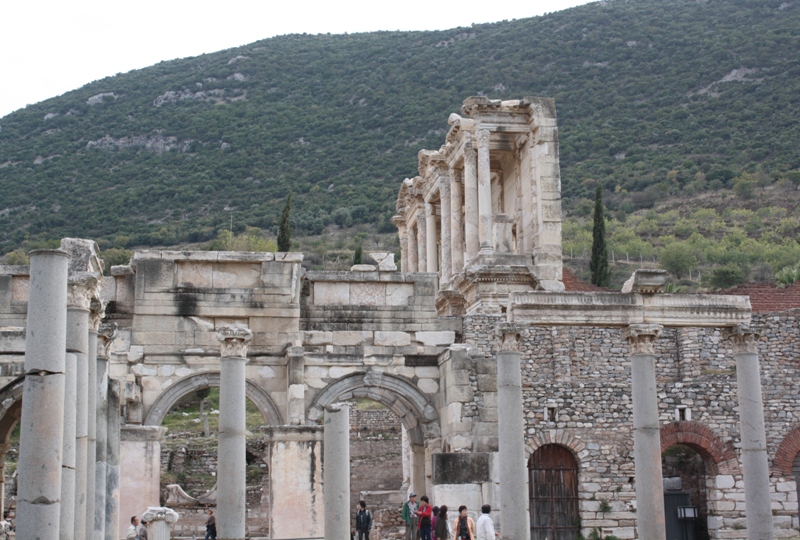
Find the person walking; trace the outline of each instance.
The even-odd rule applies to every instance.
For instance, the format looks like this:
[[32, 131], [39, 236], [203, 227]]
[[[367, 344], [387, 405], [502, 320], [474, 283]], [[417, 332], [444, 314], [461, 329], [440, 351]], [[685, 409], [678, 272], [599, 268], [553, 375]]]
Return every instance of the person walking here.
[[472, 519], [468, 515], [467, 508], [464, 504], [459, 507], [459, 513], [453, 524], [453, 529], [456, 540], [475, 540], [475, 525]]
[[437, 521], [440, 509], [438, 506], [433, 506], [432, 511], [432, 531], [436, 530]]
[[446, 505], [442, 505], [439, 509], [438, 516], [436, 516], [436, 523], [434, 529], [434, 536], [436, 540], [449, 540], [451, 536], [449, 531], [447, 513], [448, 508]]
[[148, 540], [148, 533], [147, 522], [142, 519], [140, 524], [137, 528], [137, 540]]
[[491, 511], [491, 505], [486, 504], [481, 507], [482, 515], [478, 518], [476, 526], [477, 536], [476, 540], [495, 540], [496, 537], [499, 537], [499, 534], [495, 532], [492, 519], [489, 515]]
[[432, 516], [432, 507], [430, 506], [428, 497], [424, 494], [420, 499], [420, 506], [416, 513], [419, 519], [419, 535], [420, 540], [432, 540], [431, 536]]
[[411, 492], [408, 499], [403, 506], [401, 516], [406, 525], [406, 528], [404, 540], [418, 540], [419, 536], [418, 519], [416, 513], [418, 509], [418, 505], [416, 501], [416, 494]]
[[369, 535], [373, 522], [373, 518], [371, 512], [367, 510], [365, 501], [362, 500], [358, 502], [356, 518], [356, 524], [357, 540], [369, 540]]
[[126, 532], [126, 540], [138, 540], [138, 534], [139, 518], [136, 516], [132, 516], [129, 523], [131, 523]]
[[216, 540], [217, 531], [216, 530], [216, 519], [212, 510], [208, 508], [207, 513], [208, 517], [206, 521], [206, 529], [205, 540]]

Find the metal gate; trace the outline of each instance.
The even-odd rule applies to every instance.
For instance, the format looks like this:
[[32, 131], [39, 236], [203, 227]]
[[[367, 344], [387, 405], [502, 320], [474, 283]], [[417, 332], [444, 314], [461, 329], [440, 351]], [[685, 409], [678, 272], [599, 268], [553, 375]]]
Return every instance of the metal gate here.
[[578, 468], [577, 463], [569, 450], [561, 445], [549, 444], [538, 448], [529, 460], [529, 504], [531, 521], [531, 540], [575, 540], [580, 531], [578, 488]]

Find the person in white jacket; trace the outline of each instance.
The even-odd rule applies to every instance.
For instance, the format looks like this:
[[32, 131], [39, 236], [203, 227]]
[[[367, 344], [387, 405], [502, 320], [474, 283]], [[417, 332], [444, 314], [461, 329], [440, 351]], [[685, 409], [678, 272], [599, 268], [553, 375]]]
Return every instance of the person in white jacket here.
[[478, 519], [476, 525], [476, 540], [495, 540], [496, 537], [499, 537], [499, 534], [495, 532], [492, 520], [489, 515], [491, 511], [490, 505], [486, 504], [481, 507], [482, 513]]
[[138, 534], [139, 518], [136, 516], [132, 516], [130, 521], [131, 523], [126, 533], [126, 540], [138, 540]]

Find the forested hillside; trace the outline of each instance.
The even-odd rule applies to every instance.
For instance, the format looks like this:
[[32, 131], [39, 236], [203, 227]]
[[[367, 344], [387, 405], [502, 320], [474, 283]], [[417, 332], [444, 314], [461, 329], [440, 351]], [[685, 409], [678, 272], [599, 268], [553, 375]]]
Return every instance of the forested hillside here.
[[[449, 115], [471, 94], [510, 99], [530, 95], [555, 97], [558, 109], [565, 208], [570, 216], [584, 216], [596, 182], [603, 182], [610, 213], [619, 221], [670, 196], [695, 197], [731, 187], [746, 171], [757, 187], [800, 184], [800, 112], [800, 0], [610, 0], [538, 17], [436, 32], [383, 32], [347, 35], [288, 35], [200, 57], [171, 61], [99, 81], [0, 118], [0, 254], [36, 240], [69, 236], [98, 237], [106, 247], [120, 236], [128, 246], [169, 245], [210, 240], [232, 223], [236, 233], [251, 225], [273, 233], [285, 196], [292, 191], [295, 235], [317, 234], [330, 225], [373, 224], [373, 230], [388, 232], [400, 181], [415, 174], [417, 150], [442, 145]], [[788, 190], [778, 199], [790, 216], [795, 215], [797, 197]]]

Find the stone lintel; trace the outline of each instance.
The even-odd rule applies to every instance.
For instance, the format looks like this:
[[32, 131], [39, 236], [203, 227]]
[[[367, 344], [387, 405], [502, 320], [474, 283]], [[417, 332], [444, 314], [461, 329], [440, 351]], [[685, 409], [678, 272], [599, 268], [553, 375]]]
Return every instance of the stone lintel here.
[[261, 428], [264, 434], [264, 440], [268, 442], [282, 442], [323, 441], [324, 426], [291, 426], [287, 425], [285, 426], [265, 426]]
[[122, 426], [120, 436], [122, 441], [160, 442], [164, 440], [168, 428], [160, 426], [138, 425], [127, 424]]
[[696, 294], [657, 294], [645, 295], [634, 293], [616, 293], [548, 292], [537, 291], [533, 292], [514, 292], [509, 295], [509, 320], [515, 322], [526, 322], [533, 325], [604, 326], [626, 326], [632, 324], [658, 324], [669, 327], [712, 327], [721, 328], [749, 324], [751, 317], [750, 299], [744, 296]]

